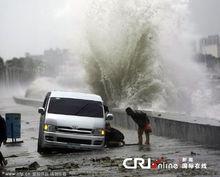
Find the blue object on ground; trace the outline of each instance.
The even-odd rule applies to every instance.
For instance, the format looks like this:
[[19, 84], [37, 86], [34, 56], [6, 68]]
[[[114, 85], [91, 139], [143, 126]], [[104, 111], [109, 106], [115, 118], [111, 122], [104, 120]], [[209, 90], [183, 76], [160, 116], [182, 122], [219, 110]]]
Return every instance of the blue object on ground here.
[[19, 113], [8, 113], [6, 114], [5, 115], [6, 120], [7, 132], [7, 138], [12, 138], [12, 142], [16, 142], [16, 138], [20, 138], [21, 136], [21, 114]]

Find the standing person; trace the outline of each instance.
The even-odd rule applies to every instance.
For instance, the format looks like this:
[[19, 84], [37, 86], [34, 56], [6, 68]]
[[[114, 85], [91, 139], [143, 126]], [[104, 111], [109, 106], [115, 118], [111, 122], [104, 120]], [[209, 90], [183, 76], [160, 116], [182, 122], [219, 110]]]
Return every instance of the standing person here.
[[[0, 114], [0, 148], [3, 141], [4, 144], [7, 140], [6, 124], [5, 120]], [[0, 150], [0, 166], [6, 166], [7, 164], [7, 162], [3, 156]]]
[[152, 131], [150, 126], [150, 122], [148, 117], [145, 112], [134, 110], [136, 111], [132, 110], [130, 107], [126, 108], [126, 111], [127, 115], [131, 116], [131, 117], [138, 126], [138, 144], [141, 145], [143, 144], [143, 140], [142, 136], [145, 131], [146, 140], [145, 144], [149, 145], [150, 144], [150, 140], [149, 133], [153, 132]]

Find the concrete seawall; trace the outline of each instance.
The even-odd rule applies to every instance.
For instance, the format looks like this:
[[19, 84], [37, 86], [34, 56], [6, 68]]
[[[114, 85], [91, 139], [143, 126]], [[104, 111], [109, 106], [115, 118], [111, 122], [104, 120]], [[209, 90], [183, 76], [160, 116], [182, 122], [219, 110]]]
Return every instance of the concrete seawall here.
[[22, 97], [13, 97], [13, 101], [14, 99], [15, 103], [19, 104], [24, 105], [35, 107], [41, 107], [43, 103], [43, 101], [39, 100], [30, 99]]
[[[155, 135], [179, 139], [186, 141], [190, 141], [210, 147], [214, 147], [220, 149], [220, 120], [198, 117], [193, 117], [178, 113], [153, 112], [149, 111], [144, 111], [149, 116], [153, 132], [151, 132]], [[112, 113], [114, 114], [114, 118], [111, 123], [116, 126], [122, 127], [128, 129], [137, 129], [137, 127], [131, 118], [127, 116], [124, 110], [120, 109], [112, 109]], [[38, 107], [42, 105], [42, 100], [36, 100], [24, 98], [20, 98], [14, 97], [14, 101], [19, 104], [27, 105], [31, 106]]]
[[[186, 116], [182, 115], [171, 115], [160, 113], [160, 117], [159, 114], [155, 113], [156, 112], [145, 111], [149, 116], [151, 124], [153, 130], [153, 134], [160, 136], [168, 137], [173, 138], [180, 139], [186, 141], [190, 141], [210, 147], [214, 147], [220, 149], [220, 121], [211, 119], [208, 120], [203, 118], [193, 117], [187, 118]], [[113, 109], [112, 111], [114, 115], [114, 117], [113, 124], [124, 128], [132, 129], [136, 129], [137, 127], [131, 118], [127, 116], [124, 110], [117, 109]]]

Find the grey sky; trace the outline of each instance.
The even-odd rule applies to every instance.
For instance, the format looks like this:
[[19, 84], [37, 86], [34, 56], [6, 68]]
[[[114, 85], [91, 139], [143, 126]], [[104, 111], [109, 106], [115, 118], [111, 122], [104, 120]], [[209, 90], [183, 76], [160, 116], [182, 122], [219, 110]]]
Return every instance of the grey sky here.
[[[33, 54], [38, 54], [42, 53], [44, 49], [60, 47], [58, 48], [71, 48], [71, 46], [77, 43], [78, 37], [74, 39], [74, 36], [79, 36], [83, 27], [83, 13], [82, 11], [85, 7], [85, 1], [77, 0], [12, 0], [0, 0], [0, 54], [4, 59], [8, 59], [14, 56], [18, 57], [23, 56], [25, 52], [29, 52]], [[220, 31], [220, 25], [219, 21], [220, 13], [219, 9], [220, 5], [220, 0], [191, 0], [190, 5], [190, 9], [192, 13], [191, 19], [192, 18], [199, 34], [204, 35], [219, 33]]]
[[192, 19], [197, 30], [201, 35], [206, 36], [206, 35], [219, 34], [220, 32], [220, 0], [190, 0], [191, 19]]
[[71, 44], [74, 39], [74, 35], [78, 35], [82, 20], [82, 16], [79, 7], [83, 5], [82, 1], [79, 3], [75, 0], [20, 0], [0, 0], [0, 39], [1, 43], [0, 48], [0, 54], [4, 59], [8, 59], [14, 56], [23, 56], [25, 52], [29, 52], [33, 54], [41, 54], [44, 49], [53, 48], [68, 48], [73, 44]]

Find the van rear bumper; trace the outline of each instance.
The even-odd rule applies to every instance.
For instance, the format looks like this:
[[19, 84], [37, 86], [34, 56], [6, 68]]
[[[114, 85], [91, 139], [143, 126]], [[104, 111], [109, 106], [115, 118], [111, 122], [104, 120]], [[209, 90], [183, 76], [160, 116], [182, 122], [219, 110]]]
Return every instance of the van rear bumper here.
[[44, 132], [44, 139], [42, 145], [43, 147], [50, 148], [59, 148], [78, 149], [99, 149], [104, 147], [104, 143], [105, 137], [103, 136], [84, 135], [74, 134], [69, 134], [53, 132]]

